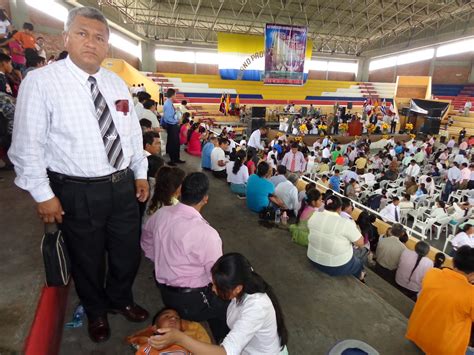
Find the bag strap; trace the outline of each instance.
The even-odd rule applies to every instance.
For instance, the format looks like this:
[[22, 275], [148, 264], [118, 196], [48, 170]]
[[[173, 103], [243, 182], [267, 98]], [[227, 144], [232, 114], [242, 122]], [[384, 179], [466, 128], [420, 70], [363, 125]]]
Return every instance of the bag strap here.
[[45, 223], [44, 226], [44, 230], [46, 234], [49, 233], [54, 233], [58, 231], [59, 229], [56, 223]]

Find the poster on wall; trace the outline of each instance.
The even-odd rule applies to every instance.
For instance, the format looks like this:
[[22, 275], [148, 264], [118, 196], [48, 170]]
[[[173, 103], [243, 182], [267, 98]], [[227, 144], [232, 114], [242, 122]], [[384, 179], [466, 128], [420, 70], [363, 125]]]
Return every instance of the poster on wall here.
[[264, 83], [276, 85], [303, 85], [304, 81], [304, 67], [306, 50], [307, 34], [307, 27], [272, 24], [266, 24], [265, 31], [265, 64]]

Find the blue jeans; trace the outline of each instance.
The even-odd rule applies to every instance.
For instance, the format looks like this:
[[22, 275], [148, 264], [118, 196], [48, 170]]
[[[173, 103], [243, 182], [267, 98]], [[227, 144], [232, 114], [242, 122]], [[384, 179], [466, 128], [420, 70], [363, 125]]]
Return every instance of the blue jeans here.
[[311, 262], [316, 268], [330, 276], [335, 276], [352, 275], [358, 278], [360, 277], [363, 270], [363, 265], [360, 259], [353, 255], [351, 259], [345, 264], [340, 266], [332, 267], [319, 264], [312, 261]]
[[245, 184], [235, 184], [231, 183], [230, 188], [233, 193], [245, 196], [246, 195], [246, 191], [247, 185]]

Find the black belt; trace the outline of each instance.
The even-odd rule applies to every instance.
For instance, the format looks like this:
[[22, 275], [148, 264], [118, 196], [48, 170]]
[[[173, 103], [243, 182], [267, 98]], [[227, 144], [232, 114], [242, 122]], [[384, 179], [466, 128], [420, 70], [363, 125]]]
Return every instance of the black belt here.
[[182, 293], [180, 294], [187, 293], [194, 293], [207, 291], [209, 289], [209, 285], [204, 287], [196, 288], [187, 288], [171, 286], [159, 283], [158, 282], [158, 286], [161, 288], [163, 288], [171, 292], [178, 293]]
[[119, 182], [128, 176], [131, 171], [128, 167], [126, 169], [118, 171], [106, 176], [89, 178], [85, 177], [78, 177], [70, 176], [52, 171], [48, 171], [48, 176], [53, 180], [61, 182], [69, 182], [85, 184], [103, 183], [108, 182], [115, 183]]

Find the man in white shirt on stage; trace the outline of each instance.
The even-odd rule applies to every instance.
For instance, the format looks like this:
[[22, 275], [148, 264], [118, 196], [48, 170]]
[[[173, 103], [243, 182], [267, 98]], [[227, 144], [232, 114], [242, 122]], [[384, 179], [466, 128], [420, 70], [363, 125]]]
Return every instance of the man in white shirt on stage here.
[[380, 211], [380, 214], [384, 220], [391, 222], [396, 222], [396, 223], [400, 222], [400, 210], [399, 205], [400, 201], [398, 197], [393, 197], [392, 199], [392, 203], [389, 204]]
[[285, 166], [288, 172], [292, 173], [303, 174], [305, 170], [306, 166], [306, 161], [304, 157], [303, 153], [298, 150], [298, 144], [294, 142], [291, 145], [291, 150], [287, 153], [285, 155], [282, 160], [281, 164]]
[[247, 144], [247, 151], [251, 153], [252, 153], [252, 159], [256, 165], [258, 161], [257, 154], [259, 150], [264, 150], [264, 147], [261, 141], [262, 139], [262, 135], [266, 135], [268, 130], [268, 126], [264, 126], [252, 132]]
[[12, 145], [9, 154], [17, 175], [15, 182], [19, 187], [30, 192], [37, 205], [37, 212], [44, 223], [58, 223], [64, 234], [72, 265], [72, 273], [77, 293], [88, 317], [89, 336], [95, 342], [106, 341], [111, 335], [106, 313], [121, 313], [130, 321], [138, 322], [146, 320], [148, 312], [133, 302], [132, 286], [140, 261], [138, 201], [143, 202], [148, 198], [147, 163], [143, 150], [141, 130], [127, 86], [117, 75], [101, 67], [102, 61], [106, 58], [110, 31], [106, 19], [100, 11], [91, 7], [79, 7], [70, 11], [65, 25], [64, 44], [69, 56], [65, 59], [31, 72], [21, 84], [17, 103]]
[[470, 100], [468, 99], [465, 104], [464, 107], [464, 116], [469, 117], [470, 113], [470, 109], [472, 108], [472, 104]]

